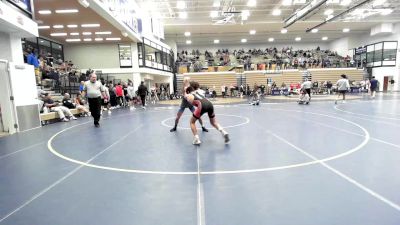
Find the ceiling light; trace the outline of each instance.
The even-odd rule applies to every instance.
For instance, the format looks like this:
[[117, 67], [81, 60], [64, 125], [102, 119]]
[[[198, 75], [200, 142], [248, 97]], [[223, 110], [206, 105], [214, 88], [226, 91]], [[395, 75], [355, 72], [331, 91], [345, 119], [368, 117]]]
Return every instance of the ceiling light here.
[[289, 31], [286, 29], [282, 29], [281, 32], [283, 34], [287, 33]]
[[326, 41], [327, 39], [328, 41], [328, 37], [322, 37], [322, 40]]
[[92, 41], [92, 38], [86, 38], [82, 40], [85, 40], [83, 41], [89, 42], [87, 41]]
[[190, 40], [186, 40], [186, 44], [191, 44], [193, 42]]
[[386, 0], [375, 0], [373, 3], [373, 5], [374, 7], [384, 5], [382, 4], [386, 3]]
[[51, 27], [49, 26], [38, 26], [38, 29], [49, 29]]
[[255, 0], [248, 0], [247, 5], [247, 6], [251, 7], [255, 7], [257, 5], [257, 1]]
[[220, 2], [219, 1], [215, 1], [213, 4], [213, 7], [220, 7]]
[[316, 33], [320, 30], [316, 29], [312, 29], [311, 31], [312, 33]]
[[53, 25], [53, 28], [60, 29], [65, 27], [62, 25]]
[[75, 32], [74, 33], [70, 33], [71, 36], [79, 36], [79, 33]]
[[51, 14], [51, 11], [49, 10], [39, 10], [38, 13], [41, 14]]
[[246, 43], [247, 41], [247, 39], [241, 39], [242, 44], [243, 43]]
[[213, 18], [218, 17], [218, 11], [211, 11], [210, 13], [210, 17]]
[[79, 42], [82, 40], [80, 39], [66, 39], [66, 42]]
[[188, 15], [187, 16], [187, 12], [179, 12], [179, 18], [184, 19], [186, 19]]
[[177, 1], [176, 7], [179, 9], [185, 9], [186, 7], [186, 3], [183, 1]]
[[249, 31], [250, 35], [255, 35], [256, 34], [256, 30], [251, 30]]
[[242, 16], [249, 16], [250, 15], [250, 11], [248, 10], [242, 10], [241, 14], [242, 12]]
[[191, 33], [190, 32], [186, 32], [185, 31], [184, 36], [189, 37], [187, 36], [191, 36]]
[[326, 21], [332, 19], [334, 17], [331, 13], [331, 15], [328, 15], [326, 19]]
[[95, 38], [95, 41], [103, 41], [103, 38]]
[[381, 15], [385, 16], [391, 14], [393, 11], [393, 9], [382, 9]]
[[334, 11], [332, 9], [329, 9], [325, 10], [324, 14], [327, 15], [329, 15], [333, 14]]
[[110, 31], [105, 31], [103, 32], [95, 32], [95, 34], [100, 35], [109, 35], [113, 33]]
[[82, 32], [82, 36], [83, 35], [87, 36], [92, 34], [92, 32]]
[[343, 31], [345, 33], [349, 32], [351, 30], [348, 28], [344, 28]]
[[220, 43], [220, 40], [214, 40], [214, 44], [216, 44]]
[[106, 40], [113, 41], [118, 41], [122, 39], [120, 38], [106, 38]]
[[274, 40], [274, 38], [269, 38], [268, 40], [269, 42], [273, 42]]
[[275, 9], [272, 11], [272, 15], [274, 16], [278, 16], [281, 15], [281, 10], [279, 9]]
[[59, 14], [66, 13], [76, 13], [80, 12], [76, 9], [67, 9], [63, 10], [55, 10], [55, 12]]
[[292, 5], [292, 0], [283, 0], [282, 3], [283, 6], [288, 6]]
[[82, 24], [81, 27], [87, 27], [85, 28], [92, 27], [100, 27], [100, 24]]
[[301, 37], [297, 37], [296, 36], [295, 41], [301, 41]]
[[77, 28], [78, 26], [79, 25], [72, 24], [71, 25], [67, 25], [68, 28]]
[[52, 33], [49, 35], [54, 36], [67, 36], [67, 33]]
[[345, 6], [346, 6], [350, 5], [351, 1], [352, 0], [342, 0], [340, 4], [340, 5]]
[[293, 3], [294, 4], [305, 4], [306, 2], [306, 0], [294, 0]]
[[339, 4], [340, 0], [329, 0], [325, 3], [328, 4]]

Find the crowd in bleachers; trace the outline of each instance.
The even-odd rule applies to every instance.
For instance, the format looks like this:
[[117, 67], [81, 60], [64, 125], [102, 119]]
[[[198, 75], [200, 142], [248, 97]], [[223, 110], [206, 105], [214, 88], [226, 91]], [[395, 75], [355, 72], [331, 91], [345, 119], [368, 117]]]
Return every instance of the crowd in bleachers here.
[[356, 65], [350, 56], [341, 56], [336, 52], [328, 50], [322, 50], [318, 47], [312, 50], [295, 50], [291, 47], [285, 47], [281, 49], [272, 48], [260, 49], [251, 49], [247, 51], [243, 49], [235, 50], [223, 49], [219, 49], [214, 53], [210, 51], [201, 52], [198, 50], [187, 51], [185, 50], [178, 53], [177, 60], [177, 66], [187, 66], [189, 72], [200, 72], [203, 68], [213, 66], [243, 66], [245, 70], [271, 70], [307, 68], [334, 68], [355, 67]]

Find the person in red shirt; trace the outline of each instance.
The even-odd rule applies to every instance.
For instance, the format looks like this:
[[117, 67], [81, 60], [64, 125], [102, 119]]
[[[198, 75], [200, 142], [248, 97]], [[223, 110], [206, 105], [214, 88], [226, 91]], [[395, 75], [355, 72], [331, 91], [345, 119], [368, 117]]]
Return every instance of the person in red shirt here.
[[115, 92], [117, 99], [118, 104], [121, 106], [122, 106], [123, 102], [124, 93], [123, 92], [123, 88], [119, 82], [118, 84], [115, 88]]

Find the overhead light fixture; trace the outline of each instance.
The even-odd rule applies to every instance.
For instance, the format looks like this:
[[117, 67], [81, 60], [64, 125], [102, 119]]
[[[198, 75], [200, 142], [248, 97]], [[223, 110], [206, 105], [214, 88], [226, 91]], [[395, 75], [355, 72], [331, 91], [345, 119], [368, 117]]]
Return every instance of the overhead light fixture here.
[[220, 43], [220, 40], [214, 40], [214, 44], [216, 44]]
[[351, 0], [342, 0], [340, 4], [340, 5], [345, 6], [347, 6], [351, 4]]
[[89, 28], [96, 27], [100, 27], [100, 24], [82, 24], [81, 27]]
[[87, 36], [92, 34], [92, 32], [82, 32], [82, 36], [83, 35]]
[[340, 0], [329, 0], [325, 3], [329, 5], [330, 4], [339, 4]]
[[70, 33], [71, 36], [79, 36], [79, 33], [75, 32], [74, 33]]
[[241, 39], [242, 44], [243, 43], [246, 43], [247, 41], [247, 39]]
[[256, 30], [250, 30], [249, 33], [251, 35], [255, 35], [256, 34]]
[[273, 42], [274, 40], [274, 38], [269, 38], [268, 40], [269, 42]]
[[249, 7], [255, 7], [257, 5], [257, 1], [255, 0], [248, 0], [247, 5]]
[[334, 11], [332, 9], [329, 9], [325, 10], [324, 14], [328, 16], [329, 15], [333, 14]]
[[393, 11], [393, 9], [382, 9], [381, 15], [385, 16], [391, 14]]
[[250, 15], [250, 11], [248, 10], [242, 10], [241, 16], [242, 18], [242, 20], [247, 20]]
[[291, 6], [292, 4], [292, 0], [283, 0], [282, 3], [283, 6]]
[[328, 37], [322, 37], [322, 40], [326, 41], [327, 39], [328, 41]]
[[375, 0], [372, 5], [374, 6], [372, 7], [381, 6], [385, 3], [386, 3], [386, 0]]
[[348, 28], [344, 28], [342, 31], [345, 33], [349, 32], [351, 30]]
[[79, 25], [72, 24], [71, 25], [67, 25], [68, 28], [77, 28], [78, 26]]
[[186, 44], [192, 44], [192, 41], [190, 40], [186, 40]]
[[301, 37], [297, 37], [296, 36], [295, 41], [301, 41]]
[[51, 27], [49, 26], [38, 26], [38, 29], [49, 29]]
[[53, 13], [49, 10], [39, 10], [38, 13], [44, 15]]
[[122, 39], [120, 38], [106, 38], [106, 40], [111, 41], [118, 41]]
[[128, 33], [126, 32], [121, 32], [121, 35], [124, 37], [128, 37]]
[[66, 42], [79, 42], [82, 40], [80, 39], [66, 39]]
[[281, 15], [281, 10], [279, 9], [275, 9], [272, 11], [272, 15], [274, 16], [278, 16]]
[[95, 32], [95, 34], [100, 35], [109, 35], [113, 33], [110, 31], [103, 31], [101, 32]]
[[53, 28], [57, 29], [61, 29], [65, 27], [62, 25], [53, 25]]
[[211, 11], [210, 13], [210, 17], [213, 18], [219, 17], [218, 16], [218, 11]]
[[319, 30], [315, 28], [310, 31], [313, 33], [317, 33]]
[[95, 38], [95, 41], [103, 41], [105, 39], [101, 38]]
[[186, 8], [186, 4], [185, 1], [177, 1], [176, 7], [179, 9], [185, 9]]
[[293, 4], [305, 4], [306, 2], [306, 0], [293, 0]]
[[56, 13], [59, 14], [73, 13], [77, 13], [80, 11], [76, 9], [66, 9], [64, 10], [55, 10]]
[[67, 36], [67, 33], [51, 33], [50, 36]]
[[326, 20], [325, 18], [326, 21], [330, 20], [334, 17], [331, 13], [331, 15], [327, 16]]
[[188, 37], [192, 35], [191, 34], [190, 32], [186, 32], [185, 31], [184, 36]]
[[91, 39], [93, 38], [86, 38], [82, 40], [88, 42], [93, 40]]
[[287, 33], [289, 31], [286, 29], [282, 29], [281, 32], [283, 34]]
[[187, 16], [187, 12], [179, 12], [179, 18], [184, 19], [186, 19], [188, 15]]
[[218, 1], [214, 1], [213, 6], [214, 7], [220, 7], [220, 2]]

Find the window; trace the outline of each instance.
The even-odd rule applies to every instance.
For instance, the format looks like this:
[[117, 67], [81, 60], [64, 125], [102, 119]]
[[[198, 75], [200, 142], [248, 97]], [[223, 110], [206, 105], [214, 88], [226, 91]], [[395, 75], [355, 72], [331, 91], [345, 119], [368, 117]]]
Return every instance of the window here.
[[119, 54], [120, 68], [132, 68], [132, 54], [131, 45], [129, 44], [118, 44]]

